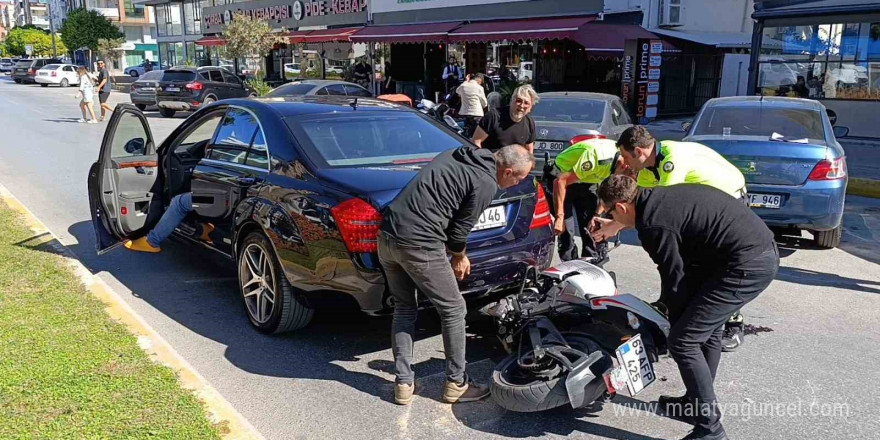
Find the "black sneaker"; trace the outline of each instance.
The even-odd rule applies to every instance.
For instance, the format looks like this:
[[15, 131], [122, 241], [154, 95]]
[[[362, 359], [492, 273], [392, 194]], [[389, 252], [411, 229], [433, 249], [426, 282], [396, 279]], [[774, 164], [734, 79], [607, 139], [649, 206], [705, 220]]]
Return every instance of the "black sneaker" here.
[[685, 395], [676, 397], [664, 395], [661, 395], [658, 399], [658, 403], [665, 416], [686, 422], [692, 422], [694, 412], [693, 405], [693, 401]]
[[721, 344], [723, 352], [733, 352], [744, 343], [744, 333], [742, 324], [727, 323], [723, 332]]
[[719, 427], [718, 431], [714, 432], [709, 432], [696, 428], [690, 433], [681, 440], [728, 440], [726, 433], [723, 428], [724, 427]]

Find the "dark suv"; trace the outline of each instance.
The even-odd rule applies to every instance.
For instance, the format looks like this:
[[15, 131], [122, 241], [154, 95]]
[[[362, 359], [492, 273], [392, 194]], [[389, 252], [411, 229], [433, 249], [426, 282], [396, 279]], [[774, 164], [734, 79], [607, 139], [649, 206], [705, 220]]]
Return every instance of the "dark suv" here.
[[56, 59], [22, 59], [17, 62], [12, 70], [11, 75], [15, 83], [35, 83], [36, 71], [49, 64], [61, 64], [63, 61]]
[[256, 97], [256, 93], [243, 81], [233, 73], [225, 68], [210, 66], [196, 68], [188, 67], [175, 67], [165, 70], [156, 90], [156, 101], [161, 114], [165, 117], [171, 117], [178, 111], [189, 111], [196, 110], [202, 106], [219, 100], [231, 98]]

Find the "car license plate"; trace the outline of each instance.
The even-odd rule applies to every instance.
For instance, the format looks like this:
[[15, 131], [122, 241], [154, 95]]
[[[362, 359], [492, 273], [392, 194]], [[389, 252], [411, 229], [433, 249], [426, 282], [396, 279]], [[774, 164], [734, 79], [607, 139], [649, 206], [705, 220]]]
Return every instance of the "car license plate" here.
[[770, 208], [777, 209], [781, 207], [782, 197], [781, 195], [762, 194], [756, 193], [748, 193], [749, 200], [749, 204], [751, 207]]
[[46, 72], [39, 72], [39, 76], [46, 76], [49, 74]]
[[541, 141], [536, 142], [536, 149], [543, 150], [556, 151], [560, 151], [564, 150], [566, 146], [565, 142]]
[[140, 91], [147, 91], [151, 92], [155, 91], [155, 88], [153, 87], [144, 87], [140, 88]]
[[176, 87], [166, 87], [165, 90], [167, 92], [179, 92], [180, 90], [180, 88]]
[[504, 205], [499, 205], [490, 207], [483, 211], [476, 224], [472, 229], [472, 231], [477, 231], [506, 226], [506, 210]]
[[628, 340], [617, 348], [616, 355], [619, 365], [619, 375], [624, 376], [625, 382], [631, 396], [634, 396], [653, 383], [656, 378], [653, 368], [649, 360], [640, 335], [636, 335]]

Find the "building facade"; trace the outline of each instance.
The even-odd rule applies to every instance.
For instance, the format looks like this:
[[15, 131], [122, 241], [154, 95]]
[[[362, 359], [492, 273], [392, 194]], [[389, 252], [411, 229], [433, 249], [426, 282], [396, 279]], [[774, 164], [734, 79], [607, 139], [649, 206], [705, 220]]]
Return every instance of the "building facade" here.
[[[158, 57], [159, 48], [156, 39], [156, 29], [154, 16], [144, 5], [135, 3], [131, 0], [66, 0], [67, 12], [81, 8], [97, 11], [106, 17], [120, 29], [124, 35], [125, 42], [121, 48], [125, 52], [119, 59], [110, 60], [111, 68], [115, 70], [124, 71], [127, 67], [140, 65], [147, 60], [155, 61]], [[88, 54], [79, 50], [76, 55], [77, 62], [88, 64], [85, 58]]]

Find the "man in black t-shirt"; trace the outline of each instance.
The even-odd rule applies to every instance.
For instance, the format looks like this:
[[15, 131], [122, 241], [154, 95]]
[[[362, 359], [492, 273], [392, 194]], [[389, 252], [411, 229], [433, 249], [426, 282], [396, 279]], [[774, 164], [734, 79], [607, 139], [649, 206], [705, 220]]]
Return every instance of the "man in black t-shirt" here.
[[536, 130], [534, 121], [529, 114], [539, 100], [537, 94], [531, 86], [524, 85], [517, 88], [512, 95], [510, 105], [499, 109], [490, 108], [480, 122], [472, 137], [472, 141], [479, 147], [495, 151], [507, 145], [519, 144], [524, 146], [533, 153], [536, 136]]

